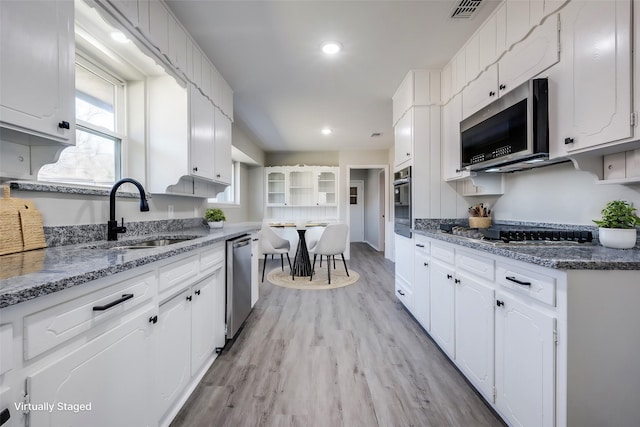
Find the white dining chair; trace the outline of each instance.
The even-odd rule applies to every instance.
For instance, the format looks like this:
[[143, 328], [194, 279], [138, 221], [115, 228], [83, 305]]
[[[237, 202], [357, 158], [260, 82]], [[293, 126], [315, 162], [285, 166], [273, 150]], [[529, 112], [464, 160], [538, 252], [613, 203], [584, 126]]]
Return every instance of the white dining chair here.
[[346, 248], [349, 226], [343, 223], [339, 223], [337, 224], [329, 224], [324, 230], [320, 238], [309, 250], [314, 256], [310, 280], [312, 280], [314, 272], [317, 255], [323, 256], [327, 256], [328, 283], [331, 284], [331, 276], [330, 272], [331, 268], [331, 257], [333, 257], [334, 265], [335, 270], [335, 255], [340, 254], [344, 265], [347, 276], [349, 276], [348, 270], [344, 256], [344, 252]]
[[290, 247], [290, 241], [279, 236], [268, 226], [264, 226], [261, 231], [260, 242], [261, 246], [261, 250], [264, 255], [264, 260], [262, 276], [262, 282], [264, 281], [264, 277], [267, 260], [268, 255], [280, 254], [281, 260], [281, 267], [284, 272], [283, 254], [286, 254], [290, 270], [291, 270], [291, 264], [289, 255]]

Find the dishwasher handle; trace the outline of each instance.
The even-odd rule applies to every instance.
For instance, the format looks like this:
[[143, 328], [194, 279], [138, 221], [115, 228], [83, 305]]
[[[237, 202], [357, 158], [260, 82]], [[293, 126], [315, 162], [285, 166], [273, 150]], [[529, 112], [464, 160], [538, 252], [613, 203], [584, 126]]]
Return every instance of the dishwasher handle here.
[[249, 245], [251, 241], [251, 238], [247, 238], [242, 240], [236, 241], [233, 242], [233, 248], [237, 248]]

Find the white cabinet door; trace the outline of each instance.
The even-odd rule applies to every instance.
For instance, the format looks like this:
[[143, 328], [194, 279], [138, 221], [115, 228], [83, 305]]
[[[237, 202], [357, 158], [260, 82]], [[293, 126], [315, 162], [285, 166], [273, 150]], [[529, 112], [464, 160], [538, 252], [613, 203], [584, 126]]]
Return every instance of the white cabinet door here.
[[196, 176], [209, 179], [214, 179], [215, 175], [215, 131], [214, 127], [215, 113], [213, 105], [200, 92], [194, 85], [189, 85], [190, 129], [190, 174]]
[[401, 278], [408, 288], [412, 291], [413, 277], [413, 260], [414, 246], [413, 238], [409, 238], [395, 234], [395, 276]]
[[187, 74], [187, 47], [191, 48], [187, 43], [187, 34], [181, 25], [171, 15], [169, 18], [169, 48], [168, 57], [175, 68], [183, 73]]
[[547, 69], [559, 61], [559, 45], [558, 18], [554, 16], [546, 20], [544, 24], [538, 27], [523, 41], [519, 43], [499, 61], [499, 95], [501, 96]]
[[338, 171], [334, 168], [318, 168], [316, 174], [317, 178], [316, 182], [317, 186], [316, 191], [316, 204], [322, 206], [336, 206], [338, 201]]
[[455, 339], [456, 361], [458, 365], [468, 378], [489, 401], [493, 402], [494, 370], [494, 309], [495, 301], [493, 288], [483, 284], [472, 276], [464, 273], [456, 272], [455, 301]]
[[0, 125], [72, 145], [75, 139], [75, 54], [74, 31], [74, 10], [73, 1], [0, 1]]
[[430, 308], [431, 314], [430, 324], [431, 328], [430, 331], [432, 336], [445, 352], [451, 356], [451, 358], [455, 358], [455, 334], [454, 325], [455, 319], [454, 314], [455, 306], [454, 267], [431, 258], [430, 267], [431, 304]]
[[472, 82], [464, 90], [462, 94], [462, 116], [465, 118], [471, 115], [498, 98], [498, 65], [493, 65], [481, 74], [479, 78]]
[[191, 322], [191, 376], [195, 375], [200, 369], [208, 358], [213, 354], [215, 347], [214, 339], [215, 337], [216, 317], [219, 322], [223, 317], [223, 313], [216, 312], [215, 308], [216, 298], [215, 291], [219, 274], [214, 274], [207, 277], [200, 282], [193, 286], [191, 296], [191, 309], [192, 313]]
[[169, 57], [170, 51], [169, 44], [170, 46], [169, 34], [170, 16], [163, 2], [159, 1], [149, 1], [149, 32], [147, 38], [152, 44], [162, 54]]
[[108, 0], [120, 13], [125, 19], [135, 26], [139, 26], [139, 17], [138, 0]]
[[[430, 258], [424, 251], [417, 247], [414, 256], [414, 272], [413, 295], [414, 302], [413, 305], [413, 313], [415, 317], [426, 330], [430, 330], [430, 283], [429, 268]], [[419, 244], [416, 240], [416, 246]]]
[[479, 36], [480, 35], [476, 34], [468, 41], [464, 49], [465, 53], [465, 81], [470, 82], [475, 79], [479, 75], [481, 71], [480, 64], [480, 55]]
[[531, 28], [530, 21], [530, 0], [506, 0], [506, 45], [507, 49], [524, 38]]
[[186, 386], [191, 376], [190, 363], [191, 357], [190, 340], [191, 306], [187, 298], [191, 296], [190, 289], [186, 289], [171, 299], [160, 305], [158, 316], [158, 322], [155, 326], [156, 342], [155, 390], [154, 395], [156, 399], [156, 412], [161, 420], [167, 411]]
[[460, 125], [462, 118], [462, 101], [464, 94], [460, 94], [453, 97], [447, 105], [443, 106], [442, 113], [442, 154], [443, 160], [442, 164], [443, 170], [443, 177], [446, 181], [458, 179], [462, 176], [461, 166]]
[[[27, 377], [27, 390], [32, 403], [50, 403], [54, 405], [54, 411], [30, 411], [30, 426], [148, 426], [158, 424], [149, 391], [149, 385], [152, 379], [151, 368], [154, 355], [149, 340], [151, 335], [150, 330], [154, 327], [148, 319], [152, 311], [148, 310], [118, 326], [58, 360]], [[76, 413], [73, 407], [59, 407], [65, 404], [91, 404], [90, 409], [85, 406], [83, 411], [78, 405]]]
[[288, 174], [286, 170], [282, 168], [273, 167], [269, 168], [265, 168], [266, 181], [266, 206], [286, 206], [288, 202]]
[[232, 180], [231, 174], [232, 170], [232, 125], [230, 119], [225, 116], [220, 109], [214, 107], [215, 123], [214, 136], [215, 134], [215, 149], [214, 180], [224, 184], [231, 184]]
[[498, 57], [497, 52], [497, 24], [496, 15], [494, 14], [485, 21], [478, 34], [479, 42], [478, 41], [479, 49], [479, 66], [480, 70], [484, 70], [490, 65], [496, 62]]
[[630, 119], [632, 102], [631, 55], [631, 29], [630, 22], [631, 4], [630, 0], [618, 0], [606, 2], [585, 1], [571, 2], [561, 11], [562, 30], [561, 47], [563, 58], [560, 64], [561, 73], [558, 77], [557, 94], [557, 105], [561, 106], [557, 112], [557, 132], [550, 131], [550, 140], [562, 145], [557, 148], [561, 155], [563, 143], [566, 151], [580, 150], [631, 137], [632, 131]]
[[395, 159], [394, 163], [396, 167], [404, 165], [412, 159], [413, 143], [413, 110], [409, 109], [398, 121], [394, 128], [394, 145]]
[[495, 327], [496, 357], [495, 369], [496, 389], [496, 405], [501, 414], [507, 417], [509, 424], [516, 426], [553, 426], [555, 419], [555, 346], [554, 339], [555, 319], [536, 308], [530, 303], [523, 302], [506, 293], [498, 291], [496, 295]]

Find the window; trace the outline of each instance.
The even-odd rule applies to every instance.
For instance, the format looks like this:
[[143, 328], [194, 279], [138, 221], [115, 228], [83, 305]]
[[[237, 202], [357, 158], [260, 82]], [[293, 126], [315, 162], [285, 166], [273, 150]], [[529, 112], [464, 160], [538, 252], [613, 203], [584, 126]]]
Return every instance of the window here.
[[76, 145], [63, 150], [58, 161], [40, 168], [37, 180], [109, 187], [121, 177], [121, 154], [123, 137], [121, 133], [123, 128], [123, 109], [125, 86], [123, 81], [79, 56], [76, 65]]
[[240, 182], [240, 162], [233, 162], [231, 166], [231, 185], [226, 187], [225, 191], [217, 194], [215, 198], [209, 198], [207, 203], [227, 204], [240, 205], [240, 196], [239, 192]]

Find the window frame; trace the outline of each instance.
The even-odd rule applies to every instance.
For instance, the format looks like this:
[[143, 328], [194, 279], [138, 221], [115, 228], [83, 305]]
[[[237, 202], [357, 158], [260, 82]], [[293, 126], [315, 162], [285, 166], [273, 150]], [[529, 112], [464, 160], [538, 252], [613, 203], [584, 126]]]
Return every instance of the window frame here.
[[[75, 117], [76, 132], [78, 131], [87, 133], [112, 140], [114, 141], [114, 183], [121, 179], [124, 174], [125, 160], [122, 153], [126, 153], [127, 138], [126, 137], [126, 99], [127, 93], [126, 89], [127, 83], [123, 78], [119, 77], [110, 70], [108, 66], [102, 64], [88, 53], [76, 48], [76, 54], [74, 68], [79, 66], [101, 78], [114, 86], [114, 131], [82, 120]], [[70, 183], [63, 180], [54, 179], [48, 182], [62, 183], [70, 185], [79, 185], [87, 187], [102, 188], [106, 187], [87, 182], [85, 183]], [[38, 181], [46, 182], [48, 181], [38, 179]]]

